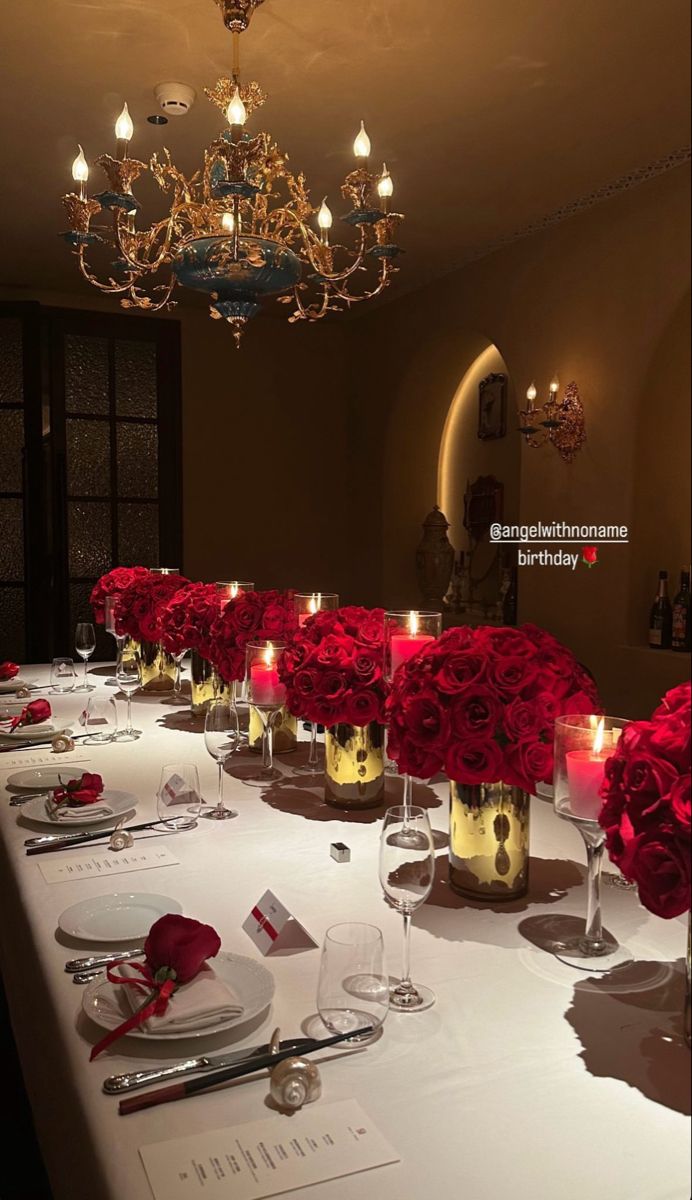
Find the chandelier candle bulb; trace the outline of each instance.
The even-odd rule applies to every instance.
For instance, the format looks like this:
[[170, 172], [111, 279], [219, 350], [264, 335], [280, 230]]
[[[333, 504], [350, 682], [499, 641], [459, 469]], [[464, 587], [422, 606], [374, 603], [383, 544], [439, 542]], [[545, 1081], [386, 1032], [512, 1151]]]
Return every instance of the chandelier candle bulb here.
[[557, 376], [554, 376], [550, 383], [549, 387], [551, 398], [555, 398], [559, 390], [559, 380]]
[[232, 132], [234, 142], [238, 141], [241, 131], [247, 120], [247, 111], [240, 95], [238, 87], [235, 91], [226, 111], [226, 115]]
[[333, 216], [331, 211], [327, 204], [325, 196], [318, 212], [317, 221], [322, 234], [322, 239], [325, 244], [328, 244], [328, 235], [333, 223]]
[[115, 134], [117, 145], [117, 154], [119, 158], [124, 158], [127, 151], [127, 144], [132, 138], [134, 131], [133, 123], [129, 112], [127, 103], [125, 102], [122, 110], [115, 124]]
[[72, 165], [72, 177], [75, 182], [79, 183], [79, 189], [80, 199], [85, 199], [85, 185], [88, 179], [89, 169], [82, 147], [79, 144], [78, 149], [79, 152]]
[[597, 821], [602, 804], [600, 792], [604, 779], [606, 761], [612, 755], [612, 747], [604, 748], [604, 719], [600, 718], [595, 732], [592, 750], [578, 749], [566, 752], [566, 765], [570, 796], [569, 803], [570, 810], [574, 816]]
[[251, 665], [251, 683], [253, 703], [259, 707], [278, 707], [284, 704], [286, 696], [286, 687], [280, 682], [273, 645], [269, 644], [266, 649], [263, 659], [253, 661]]
[[360, 130], [355, 139], [353, 147], [356, 158], [366, 159], [370, 156], [371, 150], [371, 141], [365, 129], [363, 120], [361, 121]]
[[388, 201], [392, 196], [394, 191], [392, 178], [387, 168], [386, 163], [383, 163], [383, 167], [382, 174], [378, 182], [377, 188], [378, 194], [384, 203], [384, 208], [385, 214], [388, 210]]

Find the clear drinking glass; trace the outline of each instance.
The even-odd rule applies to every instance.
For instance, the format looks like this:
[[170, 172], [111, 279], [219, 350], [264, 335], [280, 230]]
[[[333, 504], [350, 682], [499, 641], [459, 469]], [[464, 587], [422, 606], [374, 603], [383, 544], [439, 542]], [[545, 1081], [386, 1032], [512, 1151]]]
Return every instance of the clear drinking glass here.
[[217, 820], [223, 820], [238, 816], [237, 812], [226, 807], [224, 803], [223, 794], [224, 767], [226, 762], [236, 749], [239, 741], [239, 726], [238, 715], [235, 705], [224, 699], [216, 699], [211, 701], [206, 712], [204, 736], [206, 749], [218, 764], [218, 801], [216, 806], [200, 814], [207, 818]]
[[[421, 649], [439, 637], [442, 630], [442, 614], [438, 612], [411, 610], [407, 611], [391, 610], [385, 613], [384, 622], [385, 663], [384, 668], [386, 678], [390, 680], [398, 668]], [[403, 794], [402, 803], [405, 808], [411, 808], [412, 801], [413, 779], [409, 774], [402, 774], [403, 786]], [[398, 774], [398, 769], [392, 762], [391, 768], [392, 774]]]
[[121, 657], [116, 667], [116, 682], [122, 692], [127, 696], [127, 723], [125, 729], [117, 735], [119, 740], [135, 740], [141, 736], [142, 731], [132, 727], [132, 713], [131, 708], [132, 696], [142, 684], [141, 664], [138, 656], [127, 658]]
[[389, 1006], [389, 983], [385, 966], [383, 936], [376, 926], [359, 923], [336, 924], [327, 930], [322, 949], [317, 994], [317, 1008], [323, 1022], [332, 1034], [341, 1034], [371, 1025], [373, 1032], [349, 1040], [355, 1043], [369, 1041], [385, 1020]]
[[202, 804], [198, 769], [194, 763], [173, 763], [162, 766], [157, 796], [157, 810], [160, 821], [168, 828], [178, 830], [193, 828], [197, 823], [196, 819], [199, 815]]
[[116, 736], [118, 729], [117, 707], [115, 701], [112, 697], [105, 697], [91, 696], [80, 722], [83, 726], [86, 734], [84, 744], [102, 744], [112, 741]]
[[50, 682], [52, 691], [57, 694], [72, 692], [75, 688], [77, 677], [75, 665], [72, 658], [64, 657], [56, 657], [52, 662]]
[[93, 624], [84, 622], [76, 624], [75, 637], [75, 649], [84, 662], [84, 671], [83, 682], [74, 690], [79, 691], [93, 691], [93, 685], [88, 684], [87, 673], [87, 664], [96, 647], [96, 638]]
[[598, 821], [601, 805], [600, 790], [604, 777], [606, 760], [611, 756], [628, 721], [608, 716], [600, 717], [593, 714], [578, 714], [557, 718], [555, 725], [554, 806], [558, 815], [576, 826], [584, 841], [587, 855], [587, 912], [584, 933], [577, 937], [553, 942], [550, 948], [562, 960], [582, 969], [606, 971], [631, 959], [629, 952], [603, 930], [601, 908], [601, 870], [605, 844], [605, 833]]
[[[104, 608], [104, 626], [106, 631], [114, 638], [116, 645], [116, 669], [121, 660], [124, 647], [127, 640], [127, 636], [118, 634], [116, 628], [116, 615], [117, 597], [110, 595], [105, 597]], [[111, 685], [115, 685], [116, 681], [115, 677], [106, 680]]]
[[244, 777], [245, 782], [255, 785], [262, 786], [281, 778], [281, 774], [273, 763], [273, 729], [281, 713], [286, 697], [286, 689], [279, 679], [277, 663], [279, 657], [285, 646], [284, 642], [261, 641], [248, 643], [246, 672], [248, 703], [255, 708], [263, 726], [262, 749], [262, 764], [258, 771]]
[[397, 806], [386, 810], [380, 841], [379, 874], [385, 897], [390, 905], [402, 914], [404, 922], [404, 947], [402, 979], [390, 991], [389, 1003], [392, 1008], [401, 1011], [420, 1011], [435, 1004], [435, 995], [430, 989], [412, 983], [410, 976], [410, 931], [412, 914], [428, 899], [433, 884], [435, 864], [433, 837], [427, 813], [422, 808]]
[[[339, 596], [335, 593], [322, 592], [304, 593], [300, 592], [295, 594], [294, 599], [295, 610], [299, 629], [315, 613], [323, 611], [333, 611], [339, 608]], [[311, 723], [310, 745], [308, 759], [306, 765], [294, 767], [295, 772], [313, 775], [320, 773], [322, 769], [318, 755], [317, 724]]]

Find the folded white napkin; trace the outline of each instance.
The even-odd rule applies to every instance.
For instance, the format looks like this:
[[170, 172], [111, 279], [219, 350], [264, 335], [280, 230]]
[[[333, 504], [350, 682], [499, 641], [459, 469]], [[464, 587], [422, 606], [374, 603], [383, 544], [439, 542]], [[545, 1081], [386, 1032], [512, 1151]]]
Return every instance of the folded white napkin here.
[[90, 805], [81, 805], [77, 807], [71, 807], [67, 805], [56, 806], [48, 797], [45, 802], [46, 813], [51, 820], [61, 823], [66, 823], [77, 820], [82, 821], [86, 815], [92, 818], [98, 817], [106, 819], [114, 815], [112, 807], [105, 801], [96, 802]]
[[[244, 1009], [231, 987], [221, 980], [210, 966], [205, 966], [194, 979], [178, 988], [170, 998], [165, 1014], [149, 1018], [140, 1027], [147, 1032], [154, 1033], [180, 1034], [215, 1025], [242, 1016]], [[141, 1006], [145, 996], [139, 989], [129, 986], [122, 986], [127, 1002], [133, 1011]], [[113, 972], [126, 978], [142, 979], [131, 963], [123, 963], [113, 968]]]

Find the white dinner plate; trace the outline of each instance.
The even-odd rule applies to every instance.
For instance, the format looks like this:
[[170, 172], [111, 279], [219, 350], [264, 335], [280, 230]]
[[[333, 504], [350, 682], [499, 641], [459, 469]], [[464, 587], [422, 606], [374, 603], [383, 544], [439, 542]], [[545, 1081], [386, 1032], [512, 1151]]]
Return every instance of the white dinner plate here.
[[61, 778], [74, 778], [82, 774], [85, 770], [89, 770], [90, 760], [71, 760], [66, 753], [65, 758], [65, 767], [60, 770], [50, 767], [26, 769], [8, 776], [7, 785], [16, 788], [47, 791], [61, 785]]
[[[152, 1033], [139, 1029], [126, 1035], [146, 1040], [173, 1041], [207, 1036], [230, 1029], [252, 1019], [269, 1006], [274, 995], [274, 979], [266, 967], [252, 959], [244, 956], [222, 951], [210, 963], [218, 977], [232, 988], [243, 1008], [242, 1015], [201, 1028], [184, 1032]], [[98, 1025], [107, 1030], [114, 1030], [133, 1013], [123, 993], [124, 987], [99, 978], [87, 985], [82, 997], [82, 1008], [86, 1015]]]
[[156, 920], [167, 914], [182, 914], [182, 907], [177, 900], [158, 894], [132, 893], [117, 893], [98, 896], [83, 900], [69, 907], [58, 917], [58, 928], [67, 935], [84, 941], [111, 942], [118, 943], [143, 940]]
[[[68, 830], [110, 821], [128, 812], [136, 810], [137, 798], [133, 793], [111, 789], [105, 789], [102, 795], [104, 801], [113, 809], [112, 814], [106, 816], [89, 814], [91, 806], [86, 806], [79, 817], [75, 816], [61, 820], [51, 819], [46, 812], [46, 800], [44, 796], [36, 796], [21, 806], [20, 814], [34, 822], [50, 826], [54, 830]], [[69, 778], [69, 773], [63, 773], [63, 779]]]
[[13, 731], [5, 730], [0, 730], [0, 744], [11, 745], [15, 743], [23, 743], [37, 741], [50, 741], [56, 734], [61, 733], [72, 732], [62, 727], [56, 728], [51, 722], [44, 722], [37, 725], [24, 726]]

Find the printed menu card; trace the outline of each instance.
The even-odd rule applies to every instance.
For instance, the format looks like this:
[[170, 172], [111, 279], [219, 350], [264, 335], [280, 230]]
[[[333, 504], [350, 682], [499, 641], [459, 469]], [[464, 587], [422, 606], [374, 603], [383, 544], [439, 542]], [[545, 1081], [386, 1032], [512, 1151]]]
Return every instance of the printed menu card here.
[[202, 1196], [208, 1200], [257, 1200], [401, 1161], [355, 1099], [326, 1105], [321, 1103], [307, 1107], [290, 1118], [276, 1114], [271, 1117], [233, 1127], [192, 1135], [143, 1147], [140, 1154], [156, 1200], [188, 1200]]

